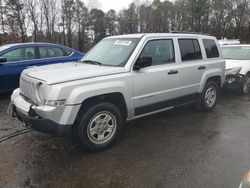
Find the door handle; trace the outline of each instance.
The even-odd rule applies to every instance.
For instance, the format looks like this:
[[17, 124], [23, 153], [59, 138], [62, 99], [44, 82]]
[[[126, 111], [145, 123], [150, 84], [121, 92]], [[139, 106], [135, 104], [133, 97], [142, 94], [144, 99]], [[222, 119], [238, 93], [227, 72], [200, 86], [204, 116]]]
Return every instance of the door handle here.
[[201, 66], [197, 68], [199, 69], [197, 70], [203, 70], [207, 68], [205, 66]]
[[172, 70], [168, 72], [168, 75], [177, 74], [178, 74], [178, 71]]

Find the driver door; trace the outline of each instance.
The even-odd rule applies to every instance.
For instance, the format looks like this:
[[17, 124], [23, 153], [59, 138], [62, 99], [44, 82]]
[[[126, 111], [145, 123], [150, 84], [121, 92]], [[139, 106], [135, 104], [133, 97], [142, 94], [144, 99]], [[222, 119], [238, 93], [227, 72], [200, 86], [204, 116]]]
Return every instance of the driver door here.
[[10, 91], [19, 87], [19, 81], [20, 75], [22, 71], [30, 66], [34, 66], [36, 57], [35, 51], [35, 47], [20, 47], [22, 48], [17, 48], [6, 52], [0, 55], [1, 57], [6, 58], [7, 62], [4, 62], [0, 64], [0, 91]]
[[133, 72], [134, 92], [133, 101], [135, 109], [135, 116], [144, 114], [163, 109], [169, 106], [169, 100], [175, 97], [175, 89], [178, 84], [179, 80], [178, 70], [176, 70], [175, 61], [175, 55], [174, 44], [172, 39], [160, 39], [155, 40], [151, 40], [146, 43], [138, 59], [145, 57], [152, 57], [152, 65]]

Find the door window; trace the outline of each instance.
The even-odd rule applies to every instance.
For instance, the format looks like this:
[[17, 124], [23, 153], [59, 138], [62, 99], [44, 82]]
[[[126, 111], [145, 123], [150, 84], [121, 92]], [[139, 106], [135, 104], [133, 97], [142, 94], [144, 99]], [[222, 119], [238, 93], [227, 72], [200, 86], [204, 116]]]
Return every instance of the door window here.
[[35, 56], [35, 48], [33, 47], [27, 47], [29, 48], [25, 48], [21, 49], [24, 50], [24, 58], [21, 59], [26, 60], [36, 59]]
[[5, 57], [7, 61], [8, 62], [12, 62], [25, 60], [29, 60], [36, 59], [35, 51], [35, 47], [21, 47], [23, 48], [19, 48], [9, 51], [2, 55], [2, 57]]
[[161, 65], [165, 64], [172, 63], [175, 61], [175, 57], [173, 41], [170, 39], [165, 39], [163, 40], [153, 40], [148, 42], [145, 46], [143, 50], [140, 55], [140, 58], [145, 57], [152, 57], [152, 65]]
[[202, 56], [200, 47], [199, 43], [197, 39], [179, 39], [178, 41], [181, 55], [182, 61], [189, 61], [202, 59]]
[[40, 58], [49, 58], [56, 57], [69, 56], [71, 53], [71, 51], [70, 51], [55, 47], [50, 47], [46, 46], [44, 47], [39, 47]]
[[20, 48], [18, 49], [12, 50], [2, 55], [2, 57], [6, 58], [7, 62], [21, 61], [19, 60], [23, 59], [21, 57], [21, 50]]

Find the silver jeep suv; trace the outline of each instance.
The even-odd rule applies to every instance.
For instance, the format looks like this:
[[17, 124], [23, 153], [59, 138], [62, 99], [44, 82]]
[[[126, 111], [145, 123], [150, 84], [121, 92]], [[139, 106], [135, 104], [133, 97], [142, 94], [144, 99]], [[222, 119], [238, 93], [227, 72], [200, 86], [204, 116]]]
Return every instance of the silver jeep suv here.
[[69, 134], [73, 129], [77, 134], [81, 143], [87, 150], [100, 151], [112, 145], [121, 131], [124, 122], [170, 109], [174, 107], [194, 102], [199, 110], [210, 111], [215, 107], [219, 91], [225, 81], [225, 64], [217, 41], [214, 37], [205, 35], [181, 33], [167, 33], [165, 34], [137, 34], [109, 37], [102, 40], [79, 62], [52, 65], [28, 69], [23, 72], [20, 79], [20, 88], [15, 90], [11, 97], [11, 103], [8, 110], [10, 114], [36, 130], [61, 135]]

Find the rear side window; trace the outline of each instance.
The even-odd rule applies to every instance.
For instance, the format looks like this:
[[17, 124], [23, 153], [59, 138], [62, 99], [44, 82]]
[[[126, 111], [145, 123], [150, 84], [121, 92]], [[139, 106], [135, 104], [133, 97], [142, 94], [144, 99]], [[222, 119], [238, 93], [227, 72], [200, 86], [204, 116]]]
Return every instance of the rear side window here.
[[206, 51], [207, 58], [215, 58], [219, 57], [219, 52], [216, 44], [214, 40], [208, 39], [203, 39], [204, 46]]
[[199, 43], [197, 39], [179, 39], [178, 41], [181, 55], [182, 61], [189, 61], [202, 59], [202, 56], [200, 47]]
[[39, 47], [40, 58], [48, 58], [57, 57], [68, 56], [72, 53], [68, 50], [66, 50], [56, 47], [51, 47], [45, 46], [43, 47]]
[[23, 59], [26, 60], [30, 60], [35, 59], [35, 48], [33, 47], [27, 47], [29, 48], [25, 48], [24, 56]]

